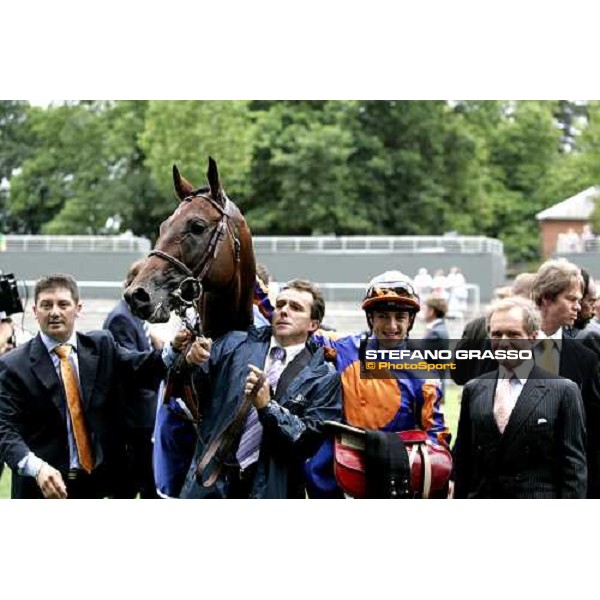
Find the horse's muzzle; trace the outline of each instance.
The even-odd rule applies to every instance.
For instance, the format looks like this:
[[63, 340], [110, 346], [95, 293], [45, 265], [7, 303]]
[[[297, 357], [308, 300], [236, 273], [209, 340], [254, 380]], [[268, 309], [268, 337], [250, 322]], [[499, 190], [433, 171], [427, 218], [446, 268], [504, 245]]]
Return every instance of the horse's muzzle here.
[[140, 318], [146, 320], [151, 317], [155, 309], [152, 303], [150, 295], [143, 287], [139, 286], [133, 289], [129, 288], [124, 292], [124, 298], [130, 307], [134, 315], [138, 316]]

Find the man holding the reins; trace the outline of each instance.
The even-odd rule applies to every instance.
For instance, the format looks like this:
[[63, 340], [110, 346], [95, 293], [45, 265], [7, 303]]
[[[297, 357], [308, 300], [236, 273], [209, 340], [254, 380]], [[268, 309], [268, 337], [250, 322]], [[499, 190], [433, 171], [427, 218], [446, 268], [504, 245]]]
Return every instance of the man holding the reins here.
[[[333, 366], [326, 362], [324, 350], [311, 343], [311, 336], [318, 328], [324, 315], [325, 306], [322, 296], [314, 284], [303, 280], [293, 280], [277, 296], [271, 327], [251, 328], [248, 332], [236, 331], [228, 333], [214, 342], [205, 338], [197, 338], [187, 351], [186, 361], [194, 371], [194, 383], [199, 393], [202, 411], [196, 452], [181, 494], [185, 498], [305, 498], [304, 464], [318, 449], [323, 440], [321, 424], [324, 420], [341, 420], [341, 396], [340, 379]], [[190, 337], [189, 332], [181, 332], [176, 335], [177, 346]]]

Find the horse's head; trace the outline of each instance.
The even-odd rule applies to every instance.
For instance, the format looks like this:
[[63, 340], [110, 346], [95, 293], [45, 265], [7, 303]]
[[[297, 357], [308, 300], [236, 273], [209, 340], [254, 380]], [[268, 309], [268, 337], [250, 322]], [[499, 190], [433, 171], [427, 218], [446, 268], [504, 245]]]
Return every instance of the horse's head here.
[[[181, 176], [176, 166], [173, 167], [174, 186], [180, 202], [174, 213], [161, 224], [158, 239], [153, 250], [145, 260], [137, 276], [125, 292], [124, 296], [135, 315], [151, 322], [167, 322], [171, 310], [177, 308], [178, 296], [181, 291], [181, 283], [187, 280], [198, 280], [206, 293], [224, 294], [233, 297], [239, 306], [242, 284], [249, 276], [254, 281], [254, 260], [250, 232], [242, 215], [233, 202], [228, 199], [220, 183], [216, 162], [209, 157], [208, 176], [209, 187], [197, 189]], [[247, 304], [245, 297], [242, 303]]]

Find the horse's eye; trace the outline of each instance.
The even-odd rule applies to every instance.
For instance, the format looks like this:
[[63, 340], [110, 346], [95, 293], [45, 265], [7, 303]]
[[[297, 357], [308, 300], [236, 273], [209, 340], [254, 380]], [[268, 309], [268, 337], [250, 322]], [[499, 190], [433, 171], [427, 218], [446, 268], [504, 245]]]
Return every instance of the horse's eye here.
[[200, 221], [193, 221], [190, 225], [190, 230], [191, 232], [196, 234], [200, 234], [204, 232], [206, 228], [206, 224]]

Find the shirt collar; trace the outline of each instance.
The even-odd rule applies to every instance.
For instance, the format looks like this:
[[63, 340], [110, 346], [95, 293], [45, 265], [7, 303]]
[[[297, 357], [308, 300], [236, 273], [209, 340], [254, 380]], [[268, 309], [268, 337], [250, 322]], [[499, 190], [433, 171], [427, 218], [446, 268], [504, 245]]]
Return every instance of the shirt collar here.
[[[62, 343], [44, 333], [43, 331], [40, 331], [40, 336], [43, 343], [46, 348], [51, 355], [57, 346], [63, 345]], [[77, 338], [75, 330], [69, 339], [64, 344], [72, 347], [75, 352], [77, 352]]]
[[[526, 382], [530, 375], [535, 363], [532, 359], [524, 361], [514, 369], [514, 374], [518, 379], [521, 385], [525, 385]], [[503, 379], [507, 377], [508, 371], [503, 365], [499, 365], [499, 379]]]
[[563, 337], [563, 328], [559, 326], [558, 330], [549, 336], [545, 334], [542, 330], [539, 330], [537, 338], [538, 342], [545, 339], [550, 339], [554, 340], [555, 344], [560, 351]]
[[278, 342], [274, 336], [272, 336], [268, 352], [268, 356], [273, 347], [280, 347], [284, 348], [286, 352], [286, 356], [284, 364], [288, 364], [306, 347], [306, 343], [302, 343], [294, 345], [287, 346], [283, 346]]

